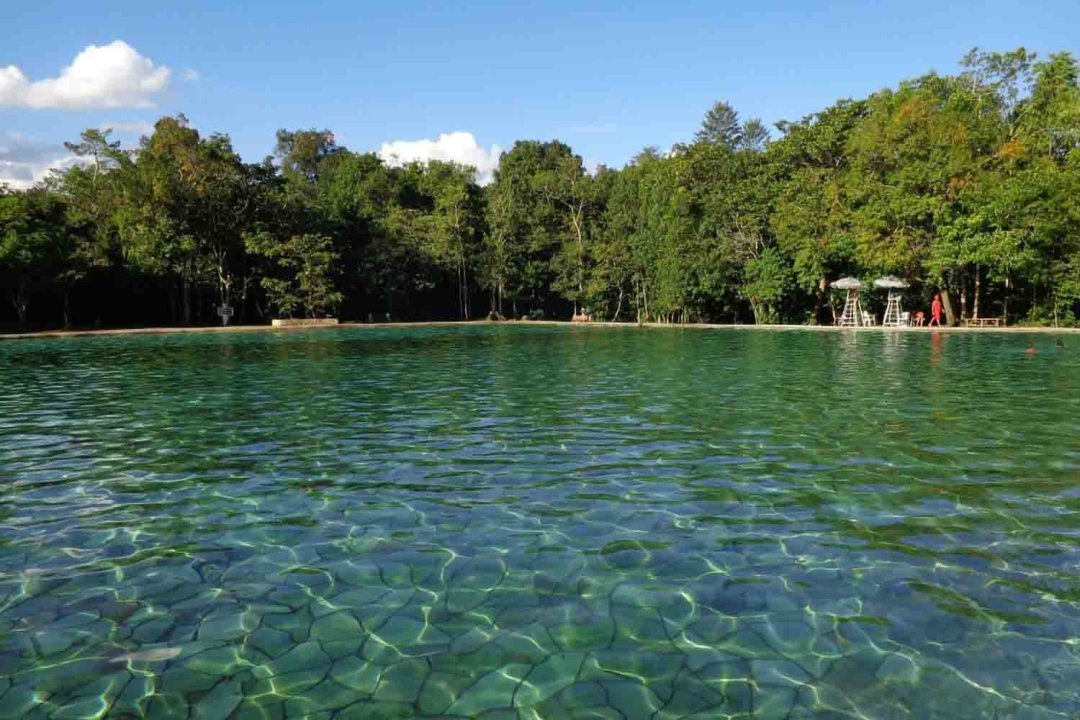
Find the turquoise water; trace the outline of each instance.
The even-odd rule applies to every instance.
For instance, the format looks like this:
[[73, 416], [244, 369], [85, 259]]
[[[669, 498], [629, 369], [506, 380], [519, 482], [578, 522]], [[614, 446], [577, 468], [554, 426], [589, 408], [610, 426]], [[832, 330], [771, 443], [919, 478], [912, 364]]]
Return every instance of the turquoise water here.
[[1010, 335], [471, 327], [77, 339], [0, 342], [0, 717], [312, 718], [1080, 718], [1080, 337]]

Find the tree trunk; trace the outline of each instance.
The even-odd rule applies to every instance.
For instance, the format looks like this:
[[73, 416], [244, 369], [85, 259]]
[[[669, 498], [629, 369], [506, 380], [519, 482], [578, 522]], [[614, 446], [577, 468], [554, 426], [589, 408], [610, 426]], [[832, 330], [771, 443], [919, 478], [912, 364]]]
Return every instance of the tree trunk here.
[[242, 324], [246, 321], [247, 317], [248, 303], [247, 304], [250, 276], [245, 274], [242, 279], [240, 293], [240, 303], [239, 316], [238, 320]]
[[191, 285], [186, 275], [182, 277], [182, 293], [181, 297], [182, 305], [182, 320], [184, 325], [191, 325], [193, 316], [192, 311], [192, 298]]
[[461, 285], [461, 296], [463, 312], [462, 319], [467, 320], [471, 319], [471, 314], [469, 290], [468, 267], [464, 256], [462, 255], [460, 269]]
[[29, 295], [26, 282], [21, 279], [14, 290], [10, 292], [10, 297], [17, 314], [17, 329], [21, 331], [26, 329], [28, 311]]
[[66, 284], [63, 290], [63, 301], [62, 305], [63, 321], [63, 325], [64, 329], [69, 329], [71, 325], [69, 298], [70, 291]]
[[179, 298], [180, 290], [176, 284], [171, 284], [168, 293], [170, 317], [170, 321], [172, 325], [177, 325], [179, 322]]
[[[578, 293], [578, 300], [584, 297], [585, 251], [584, 248], [582, 224], [583, 220], [579, 214], [574, 214], [572, 217], [577, 239], [578, 257], [577, 279]], [[577, 212], [583, 214], [583, 206], [579, 205]], [[575, 306], [575, 314], [577, 309]]]
[[980, 293], [981, 289], [981, 278], [980, 267], [977, 263], [975, 266], [974, 286], [973, 312], [972, 317], [977, 320], [979, 317]]
[[642, 321], [642, 302], [640, 288], [640, 278], [635, 274], [633, 279], [635, 299], [635, 311], [636, 321], [639, 325]]
[[457, 270], [457, 277], [459, 309], [459, 315], [460, 319], [467, 319], [467, 315], [465, 298], [464, 273], [464, 262], [459, 258]]
[[827, 298], [827, 282], [825, 278], [821, 278], [818, 285], [818, 289], [815, 295], [815, 305], [813, 317], [816, 324], [822, 324], [826, 320], [824, 311]]
[[623, 288], [620, 284], [619, 288], [619, 292], [616, 310], [612, 319], [612, 322], [617, 322], [621, 311], [621, 307], [623, 302], [623, 298], [624, 294]]
[[1010, 279], [1007, 275], [1004, 282], [1005, 290], [1003, 305], [1003, 315], [1002, 322], [1004, 325], [1008, 325], [1008, 304], [1011, 291], [1011, 284]]
[[943, 307], [946, 317], [946, 324], [949, 326], [953, 326], [956, 322], [956, 318], [948, 289], [942, 289], [940, 293]]
[[[219, 286], [219, 298], [221, 306], [229, 306], [231, 298], [231, 287], [233, 283], [233, 277], [226, 267], [224, 256], [218, 256], [217, 271]], [[221, 316], [222, 325], [226, 324], [226, 318]], [[217, 313], [212, 311], [211, 315], [212, 317]]]

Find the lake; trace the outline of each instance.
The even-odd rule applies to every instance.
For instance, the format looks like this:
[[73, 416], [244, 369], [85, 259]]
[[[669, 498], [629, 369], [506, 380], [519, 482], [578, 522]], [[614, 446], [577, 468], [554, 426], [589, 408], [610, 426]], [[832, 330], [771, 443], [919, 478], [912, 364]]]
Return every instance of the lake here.
[[1076, 718], [1080, 712], [1080, 337], [1047, 335], [474, 326], [83, 338], [0, 342], [0, 717], [393, 718]]

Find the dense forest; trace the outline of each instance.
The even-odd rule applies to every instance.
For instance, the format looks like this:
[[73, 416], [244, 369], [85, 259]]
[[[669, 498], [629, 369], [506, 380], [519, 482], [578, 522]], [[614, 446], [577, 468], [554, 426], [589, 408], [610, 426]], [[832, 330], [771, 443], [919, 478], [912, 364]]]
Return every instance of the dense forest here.
[[[360, 321], [590, 315], [595, 319], [657, 322], [832, 323], [840, 299], [828, 284], [838, 278], [895, 275], [911, 281], [907, 304], [926, 308], [932, 293], [942, 292], [951, 323], [965, 317], [998, 316], [1011, 323], [1076, 324], [1080, 315], [1080, 71], [1075, 57], [1062, 52], [1041, 60], [1023, 49], [1005, 53], [971, 51], [955, 76], [928, 74], [858, 100], [847, 99], [797, 122], [778, 122], [774, 133], [720, 101], [709, 111], [695, 137], [666, 151], [646, 147], [624, 168], [587, 171], [580, 157], [562, 141], [519, 141], [503, 156], [491, 184], [478, 186], [473, 169], [443, 162], [399, 166], [338, 146], [330, 131], [278, 131], [273, 155], [255, 164], [241, 161], [225, 134], [200, 135], [182, 116], [161, 118], [136, 149], [122, 149], [105, 131], [89, 130], [67, 147], [83, 161], [27, 191], [0, 188], [0, 328], [26, 328], [218, 323], [217, 306], [234, 306], [238, 323], [265, 322], [269, 317], [334, 315]], [[871, 308], [885, 302], [871, 293]]]

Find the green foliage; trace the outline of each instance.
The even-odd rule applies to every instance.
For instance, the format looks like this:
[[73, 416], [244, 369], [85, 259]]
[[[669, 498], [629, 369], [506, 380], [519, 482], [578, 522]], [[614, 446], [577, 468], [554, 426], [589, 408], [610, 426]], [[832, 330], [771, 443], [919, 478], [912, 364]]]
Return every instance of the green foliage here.
[[694, 139], [697, 143], [722, 146], [732, 150], [739, 149], [757, 151], [763, 150], [769, 141], [769, 131], [759, 118], [751, 118], [741, 123], [737, 112], [730, 104], [721, 101], [716, 103], [707, 113]]
[[695, 142], [722, 145], [732, 149], [738, 146], [742, 137], [742, 131], [737, 112], [728, 102], [718, 101], [710, 108], [702, 122], [701, 126], [695, 136]]
[[753, 308], [755, 320], [758, 324], [776, 323], [780, 318], [778, 306], [791, 284], [791, 271], [778, 249], [774, 247], [766, 247], [758, 254], [747, 261], [744, 267], [743, 280], [739, 293], [750, 302]]
[[523, 299], [530, 304], [542, 304], [553, 285], [557, 284], [580, 300], [583, 293], [584, 229], [582, 225], [588, 200], [587, 180], [579, 157], [566, 145], [560, 142], [519, 141], [502, 158], [493, 183], [488, 189], [488, 222], [490, 229], [484, 253], [484, 281], [492, 289], [494, 309], [503, 312], [503, 299]]
[[31, 291], [56, 282], [62, 277], [72, 249], [70, 239], [65, 231], [63, 208], [52, 195], [40, 189], [24, 193], [0, 194], [0, 286], [4, 287], [17, 316], [19, 328], [25, 327]]
[[295, 182], [313, 184], [317, 181], [320, 167], [324, 159], [338, 150], [333, 133], [328, 130], [314, 130], [290, 131], [282, 129], [277, 131], [275, 154], [284, 177]]
[[296, 311], [313, 318], [333, 312], [344, 297], [336, 288], [334, 281], [340, 258], [333, 248], [330, 238], [312, 234], [295, 235], [281, 241], [266, 232], [246, 236], [247, 251], [271, 260], [273, 274], [262, 278], [261, 282], [271, 306], [281, 315], [292, 317]]
[[770, 134], [767, 128], [759, 118], [751, 118], [742, 124], [740, 142], [740, 147], [747, 150], [760, 151], [764, 150], [768, 143], [770, 138]]

